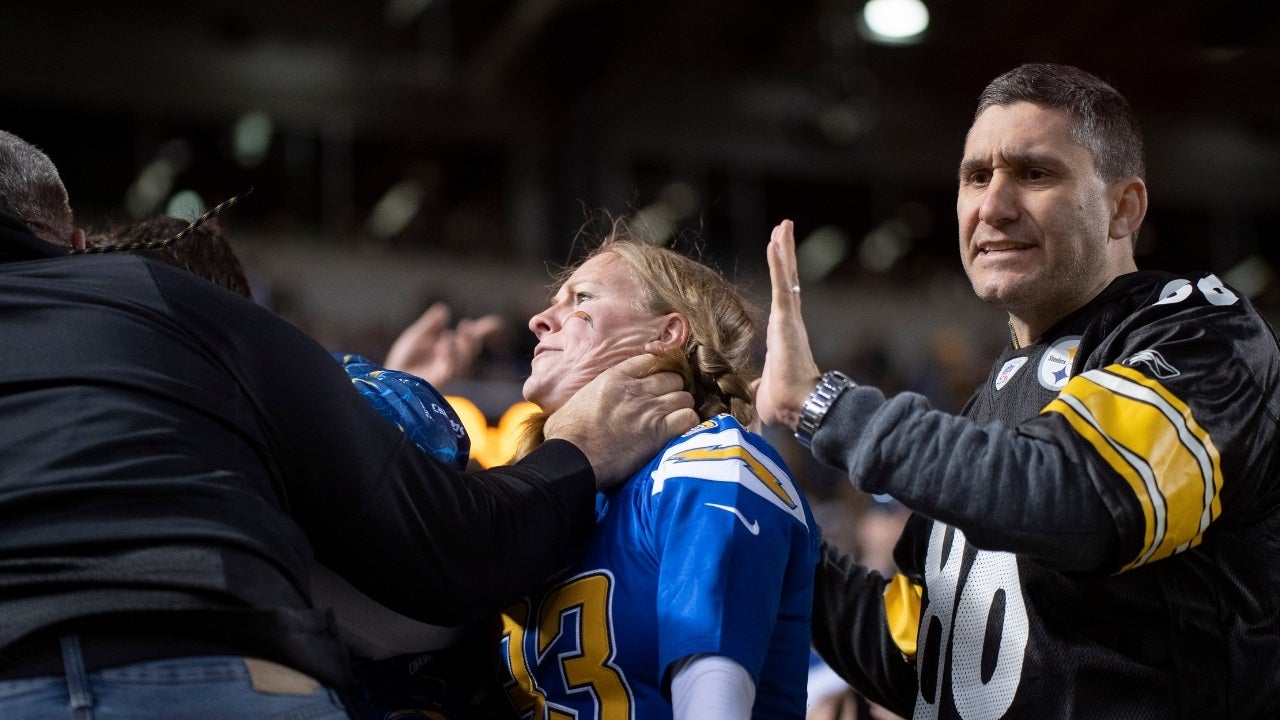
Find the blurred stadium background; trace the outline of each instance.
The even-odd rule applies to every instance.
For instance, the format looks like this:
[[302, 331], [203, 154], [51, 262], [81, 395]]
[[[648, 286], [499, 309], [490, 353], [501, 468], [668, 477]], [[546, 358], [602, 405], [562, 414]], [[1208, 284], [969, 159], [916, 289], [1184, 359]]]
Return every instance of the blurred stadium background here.
[[[1109, 80], [1131, 99], [1147, 131], [1152, 205], [1141, 239], [1140, 264], [1170, 270], [1208, 266], [1249, 294], [1273, 320], [1280, 314], [1280, 244], [1280, 5], [1164, 0], [1081, 0], [1074, 2], [924, 0], [928, 27], [903, 39], [873, 33], [871, 9], [913, 11], [910, 0], [777, 0], [188, 0], [6, 2], [0, 10], [0, 85], [4, 127], [44, 148], [60, 167], [82, 225], [163, 212], [187, 217], [251, 186], [256, 192], [223, 220], [232, 242], [245, 259], [259, 300], [306, 328], [325, 345], [380, 358], [395, 333], [435, 299], [448, 300], [457, 315], [504, 314], [510, 323], [473, 373], [444, 390], [473, 399], [493, 420], [518, 397], [533, 342], [524, 320], [545, 302], [549, 266], [568, 260], [587, 209], [640, 213], [657, 234], [694, 246], [765, 301], [763, 247], [774, 222], [792, 217], [801, 242], [806, 315], [821, 362], [887, 388], [922, 390], [942, 408], [957, 410], [1006, 336], [1002, 316], [973, 300], [955, 254], [954, 173], [975, 98], [988, 79], [1024, 61], [1074, 63]], [[812, 487], [822, 488], [824, 474], [796, 456]]]

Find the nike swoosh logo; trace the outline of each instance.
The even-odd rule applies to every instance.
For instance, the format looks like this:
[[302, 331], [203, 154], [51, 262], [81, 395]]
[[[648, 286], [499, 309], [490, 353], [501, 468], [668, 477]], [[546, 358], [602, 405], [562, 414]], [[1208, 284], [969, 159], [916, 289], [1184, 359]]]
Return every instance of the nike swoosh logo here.
[[760, 531], [760, 527], [758, 521], [748, 521], [738, 509], [730, 506], [712, 503], [704, 503], [706, 506], [724, 510], [733, 513], [742, 523], [749, 532], [753, 535], [758, 535]]

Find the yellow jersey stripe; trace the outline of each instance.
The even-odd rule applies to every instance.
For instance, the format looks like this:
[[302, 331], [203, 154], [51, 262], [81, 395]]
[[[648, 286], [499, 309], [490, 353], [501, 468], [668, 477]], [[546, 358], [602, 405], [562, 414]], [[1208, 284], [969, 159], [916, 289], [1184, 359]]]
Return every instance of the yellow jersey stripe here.
[[1142, 551], [1124, 570], [1198, 545], [1206, 528], [1220, 513], [1221, 468], [1219, 455], [1207, 431], [1195, 421], [1188, 406], [1157, 381], [1129, 367], [1113, 365], [1101, 370], [1093, 370], [1072, 379], [1056, 399], [1042, 411], [1059, 413], [1129, 485], [1141, 507], [1147, 525]]
[[[1057, 411], [1066, 418], [1076, 432], [1093, 445], [1095, 449], [1112, 468], [1124, 478], [1137, 497], [1146, 522], [1143, 548], [1137, 559], [1124, 568], [1124, 570], [1147, 562], [1164, 539], [1166, 532], [1167, 508], [1153, 471], [1145, 461], [1107, 436], [1097, 420], [1083, 403], [1071, 396], [1060, 395], [1044, 411]], [[1053, 407], [1055, 403], [1062, 403], [1066, 408]]]
[[886, 614], [886, 620], [892, 639], [904, 656], [910, 659], [916, 656], [918, 645], [918, 636], [921, 613], [922, 586], [911, 582], [905, 575], [898, 573], [891, 578], [883, 593], [883, 598]]
[[1148, 378], [1133, 368], [1115, 364], [1103, 370], [1093, 371], [1084, 374], [1119, 393], [1122, 383], [1136, 398], [1145, 399], [1160, 407], [1178, 433], [1178, 438], [1187, 449], [1194, 454], [1203, 479], [1212, 481], [1203, 483], [1204, 497], [1199, 528], [1201, 534], [1220, 513], [1219, 494], [1222, 481], [1219, 454], [1208, 432], [1196, 423], [1189, 407], [1156, 380]]

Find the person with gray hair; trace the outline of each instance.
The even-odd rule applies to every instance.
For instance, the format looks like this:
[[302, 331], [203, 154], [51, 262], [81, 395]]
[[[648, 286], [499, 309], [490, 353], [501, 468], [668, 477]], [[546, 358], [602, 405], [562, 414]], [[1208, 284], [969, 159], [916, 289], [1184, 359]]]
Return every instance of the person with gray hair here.
[[1008, 314], [1010, 342], [959, 416], [932, 410], [923, 396], [907, 392], [891, 398], [836, 371], [819, 372], [803, 324], [792, 223], [782, 221], [766, 248], [773, 287], [766, 360], [756, 402], [765, 423], [787, 427], [822, 462], [844, 470], [859, 490], [890, 495], [913, 511], [894, 550], [899, 572], [888, 579], [828, 547], [816, 577], [814, 643], [822, 657], [865, 697], [912, 718], [1176, 719], [1280, 717], [1280, 352], [1273, 330], [1248, 300], [1209, 272], [1175, 275], [1136, 269], [1134, 239], [1148, 209], [1141, 135], [1124, 96], [1099, 78], [1073, 67], [1030, 63], [998, 77], [983, 92], [959, 163], [957, 209], [961, 261], [978, 297]]
[[82, 243], [52, 162], [32, 146], [8, 134], [0, 144], [0, 204], [0, 438], [0, 718], [101, 717], [262, 720], [287, 716], [329, 720], [349, 718], [337, 693], [351, 678], [330, 611], [317, 608], [310, 590], [311, 573], [322, 562], [375, 601], [422, 622], [451, 626], [495, 613], [571, 561], [592, 528], [595, 491], [622, 482], [660, 447], [698, 421], [678, 373], [656, 372], [652, 355], [625, 358], [576, 395], [546, 428], [546, 441], [514, 465], [465, 474], [423, 451], [363, 400], [343, 370], [318, 343], [265, 308], [163, 261], [123, 253], [74, 254]]
[[54, 163], [38, 148], [9, 132], [0, 130], [0, 209], [22, 221], [37, 237], [46, 242], [81, 249], [85, 248], [85, 232], [75, 226], [67, 191]]

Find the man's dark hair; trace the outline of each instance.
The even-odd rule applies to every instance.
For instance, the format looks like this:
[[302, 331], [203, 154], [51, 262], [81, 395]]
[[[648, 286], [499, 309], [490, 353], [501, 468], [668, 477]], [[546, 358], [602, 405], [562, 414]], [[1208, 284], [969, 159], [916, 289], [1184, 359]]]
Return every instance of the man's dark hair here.
[[989, 84], [980, 95], [974, 118], [993, 105], [1006, 106], [1021, 102], [1029, 102], [1043, 108], [1065, 110], [1070, 117], [1072, 138], [1092, 153], [1096, 170], [1106, 183], [1133, 176], [1145, 179], [1144, 145], [1137, 119], [1125, 98], [1115, 89], [1095, 76], [1072, 66], [1053, 64], [1024, 64], [998, 77]]
[[[251, 298], [251, 291], [241, 263], [217, 223], [211, 219], [192, 229], [183, 239], [161, 248], [130, 250], [122, 247], [122, 251], [160, 260], [191, 272], [247, 298]], [[158, 217], [113, 226], [104, 233], [90, 238], [90, 244], [120, 246], [140, 244], [172, 238], [189, 226], [189, 222], [166, 216]]]

